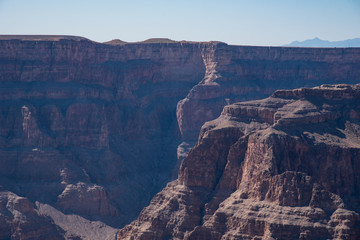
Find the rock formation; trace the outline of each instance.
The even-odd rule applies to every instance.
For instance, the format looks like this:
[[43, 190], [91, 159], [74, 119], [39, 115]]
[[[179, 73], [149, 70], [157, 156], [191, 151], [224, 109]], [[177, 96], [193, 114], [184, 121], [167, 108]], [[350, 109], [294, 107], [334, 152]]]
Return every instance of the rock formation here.
[[360, 105], [360, 85], [343, 85], [323, 85], [319, 87], [276, 91], [271, 97], [261, 100], [231, 104], [224, 108], [219, 118], [206, 123], [202, 128], [197, 144], [183, 161], [179, 171], [178, 179], [170, 183], [153, 198], [150, 205], [143, 210], [139, 218], [118, 233], [118, 239], [288, 239], [360, 239]]
[[[193, 42], [175, 42], [164, 39], [151, 39], [142, 43], [128, 43], [122, 42], [96, 43], [84, 38], [70, 36], [0, 36], [0, 185], [7, 191], [28, 199], [33, 203], [48, 204], [67, 214], [78, 214], [91, 221], [100, 220], [114, 227], [121, 227], [133, 220], [154, 195], [173, 179], [178, 166], [194, 143], [204, 122], [216, 118], [224, 106], [238, 101], [266, 97], [279, 88], [309, 87], [325, 83], [356, 83], [360, 81], [360, 49], [314, 49], [270, 47], [231, 46], [218, 42], [197, 43]], [[222, 143], [224, 147], [230, 143], [231, 138]]]
[[1, 190], [0, 193], [0, 239], [18, 239], [27, 240], [34, 239], [53, 240], [64, 239], [64, 232], [53, 223], [50, 218], [44, 216], [38, 213], [33, 204], [27, 199], [16, 195], [10, 192]]

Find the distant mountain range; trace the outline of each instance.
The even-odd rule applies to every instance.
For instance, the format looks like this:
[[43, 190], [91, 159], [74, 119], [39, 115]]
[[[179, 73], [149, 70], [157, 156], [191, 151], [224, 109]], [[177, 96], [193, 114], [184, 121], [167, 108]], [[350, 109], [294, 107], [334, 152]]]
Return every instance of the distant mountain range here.
[[318, 38], [313, 38], [315, 39], [304, 40], [306, 41], [295, 41], [288, 44], [282, 46], [301, 47], [360, 47], [360, 38], [357, 38], [340, 41], [334, 41], [322, 40]]

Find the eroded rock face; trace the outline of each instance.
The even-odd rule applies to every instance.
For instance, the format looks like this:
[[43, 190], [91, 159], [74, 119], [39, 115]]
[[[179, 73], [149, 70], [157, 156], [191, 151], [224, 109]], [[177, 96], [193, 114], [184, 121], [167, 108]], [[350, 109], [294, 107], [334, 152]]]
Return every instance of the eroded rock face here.
[[40, 215], [29, 200], [23, 197], [20, 197], [13, 193], [6, 191], [0, 191], [0, 239], [20, 239], [24, 240], [33, 239], [46, 239], [57, 240], [64, 239], [64, 232], [53, 223], [50, 218]]
[[143, 210], [138, 219], [119, 232], [118, 239], [195, 239], [360, 239], [360, 187], [360, 140], [359, 136], [360, 126], [359, 115], [360, 85], [346, 85], [324, 85], [320, 87], [277, 91], [267, 99], [232, 104], [225, 107], [220, 117], [204, 125], [196, 145], [184, 160], [179, 171], [178, 179], [171, 183], [153, 198], [150, 205]]
[[[0, 37], [0, 180], [5, 189], [27, 198], [31, 201], [50, 205], [65, 213], [79, 214], [89, 220], [100, 220], [114, 227], [121, 227], [133, 220], [159, 190], [173, 179], [178, 166], [196, 140], [201, 127], [204, 122], [218, 116], [223, 106], [240, 100], [258, 98], [269, 95], [274, 89], [316, 85], [320, 83], [351, 82], [360, 82], [359, 49], [313, 49], [230, 46], [219, 42], [198, 43], [155, 40], [134, 44], [120, 43], [99, 44], [80, 37], [50, 36]], [[226, 161], [221, 161], [217, 166], [207, 170], [206, 174], [217, 176], [206, 183], [191, 170], [184, 171], [183, 179], [194, 185], [201, 183], [205, 188], [211, 188], [216, 184]], [[218, 142], [218, 149], [212, 149], [208, 155], [209, 159], [215, 160], [213, 154], [222, 159], [227, 151], [216, 153], [221, 148], [232, 144], [250, 128], [243, 131], [234, 130], [239, 135], [233, 136], [232, 130], [223, 133], [224, 139]], [[264, 122], [254, 123], [253, 128], [265, 128], [271, 123], [273, 109], [261, 112]], [[204, 142], [204, 149], [210, 146], [215, 139]], [[357, 117], [356, 112], [349, 111], [350, 116]], [[199, 159], [198, 166], [202, 168], [203, 164]]]

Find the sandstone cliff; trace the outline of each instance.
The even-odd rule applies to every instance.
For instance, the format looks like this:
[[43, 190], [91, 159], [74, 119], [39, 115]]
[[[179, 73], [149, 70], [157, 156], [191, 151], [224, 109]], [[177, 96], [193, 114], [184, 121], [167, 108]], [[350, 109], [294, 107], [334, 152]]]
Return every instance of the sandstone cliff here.
[[237, 103], [224, 107], [220, 117], [204, 124], [196, 145], [182, 162], [177, 180], [170, 183], [153, 198], [150, 205], [143, 210], [139, 218], [118, 233], [118, 239], [355, 239], [360, 239], [360, 136], [360, 85], [323, 85], [319, 87], [277, 91], [268, 99]]
[[271, 94], [275, 89], [317, 85], [324, 83], [356, 83], [360, 81], [360, 49], [321, 49], [232, 46], [217, 42], [199, 43], [150, 40], [142, 43], [101, 44], [79, 37], [57, 36], [0, 36], [0, 184], [7, 190], [30, 200], [48, 204], [67, 214], [78, 214], [90, 220], [100, 220], [114, 227], [121, 227], [135, 218], [143, 207], [147, 205], [152, 197], [172, 179], [177, 163], [177, 158], [182, 159], [195, 141], [204, 122], [216, 118], [224, 106], [240, 100], [260, 98]]

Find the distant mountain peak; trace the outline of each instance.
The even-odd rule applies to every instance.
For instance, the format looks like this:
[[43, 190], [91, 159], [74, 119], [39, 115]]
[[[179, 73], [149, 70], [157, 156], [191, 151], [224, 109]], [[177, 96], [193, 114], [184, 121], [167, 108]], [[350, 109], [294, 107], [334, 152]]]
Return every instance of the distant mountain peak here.
[[333, 41], [323, 40], [317, 37], [315, 37], [315, 38], [302, 41], [294, 41], [289, 44], [284, 45], [282, 46], [297, 47], [360, 47], [360, 38], [357, 38], [340, 41]]

